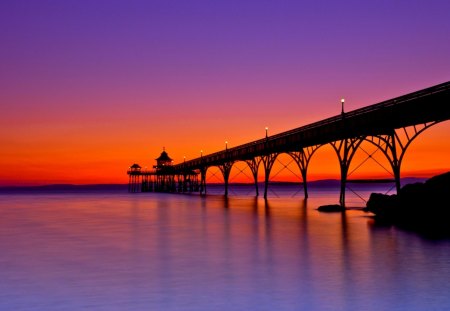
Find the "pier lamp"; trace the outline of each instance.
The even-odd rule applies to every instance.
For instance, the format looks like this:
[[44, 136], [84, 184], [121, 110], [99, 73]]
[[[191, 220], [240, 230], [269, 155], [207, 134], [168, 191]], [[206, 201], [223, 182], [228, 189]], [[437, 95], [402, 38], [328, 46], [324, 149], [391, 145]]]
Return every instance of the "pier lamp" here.
[[268, 138], [268, 128], [266, 125], [265, 130], [265, 137]]
[[203, 155], [203, 150], [199, 151], [201, 152], [201, 158]]
[[184, 156], [184, 164], [186, 161], [186, 156]]
[[341, 113], [344, 114], [344, 106], [345, 100], [343, 97], [341, 100], [341, 106], [342, 108]]
[[228, 144], [228, 141], [225, 141], [225, 148], [226, 146], [225, 150], [228, 150], [228, 146], [227, 148]]

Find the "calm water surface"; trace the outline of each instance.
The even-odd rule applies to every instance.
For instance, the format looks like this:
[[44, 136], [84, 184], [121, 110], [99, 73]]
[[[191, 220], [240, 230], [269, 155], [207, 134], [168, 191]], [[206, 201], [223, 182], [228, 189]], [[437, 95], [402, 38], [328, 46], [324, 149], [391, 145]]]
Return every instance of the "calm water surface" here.
[[450, 310], [450, 240], [432, 240], [392, 227], [378, 228], [363, 212], [354, 210], [336, 214], [319, 213], [315, 209], [319, 204], [334, 203], [338, 196], [336, 192], [314, 192], [307, 204], [299, 197], [280, 195], [267, 201], [243, 195], [226, 199], [220, 196], [153, 194], [66, 194], [0, 195], [0, 310], [272, 310]]

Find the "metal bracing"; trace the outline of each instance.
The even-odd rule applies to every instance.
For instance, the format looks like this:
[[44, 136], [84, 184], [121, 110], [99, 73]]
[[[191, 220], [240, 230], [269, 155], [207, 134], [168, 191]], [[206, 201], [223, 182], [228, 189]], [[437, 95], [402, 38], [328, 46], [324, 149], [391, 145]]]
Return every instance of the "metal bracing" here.
[[373, 144], [381, 150], [388, 160], [391, 166], [395, 180], [396, 190], [398, 194], [401, 188], [401, 165], [406, 151], [414, 139], [425, 130], [434, 125], [442, 121], [435, 121], [407, 127], [403, 127], [398, 129], [394, 129], [388, 134], [368, 136], [365, 140]]
[[[363, 149], [362, 144], [361, 144], [358, 149], [359, 150], [366, 154], [366, 158], [363, 160], [358, 164], [352, 170], [348, 172], [347, 178], [348, 178], [368, 161], [370, 160], [374, 161], [377, 165], [383, 169], [389, 174], [393, 177], [394, 177], [394, 175], [389, 168], [388, 168], [377, 160], [374, 156], [379, 150], [380, 152], [380, 148], [376, 147], [376, 149], [370, 152], [368, 152], [364, 147]], [[365, 203], [367, 203], [367, 200], [360, 195], [354, 190], [350, 187], [346, 185], [346, 189], [350, 190], [353, 194], [359, 198]], [[394, 186], [387, 190], [385, 194], [387, 194], [392, 190], [395, 188], [395, 183]], [[391, 180], [385, 179], [384, 180], [380, 180], [380, 181], [384, 182], [388, 182]], [[379, 146], [384, 145], [382, 141]], [[349, 178], [347, 181], [349, 182]], [[395, 181], [394, 178], [393, 181]]]
[[306, 199], [308, 198], [307, 177], [307, 172], [310, 160], [312, 156], [322, 145], [314, 145], [316, 146], [311, 146], [304, 148], [303, 148], [299, 151], [289, 152], [288, 154], [292, 157], [299, 168], [301, 173], [303, 186], [304, 190], [304, 198]]
[[243, 175], [251, 179], [254, 177], [249, 175], [248, 175], [245, 170], [248, 168], [248, 165], [244, 165], [246, 166], [243, 168], [241, 168], [235, 165], [237, 162], [241, 162], [246, 164], [247, 163], [244, 161], [236, 161], [235, 163], [234, 161], [233, 168], [234, 168], [238, 171], [233, 177], [230, 172], [230, 182], [238, 176], [242, 174]]
[[360, 150], [365, 153], [367, 157], [356, 166], [353, 170], [348, 173], [348, 178], [351, 175], [362, 166], [369, 160], [372, 160], [382, 168], [389, 174], [393, 176], [394, 176], [392, 172], [377, 160], [374, 158], [374, 154], [381, 150], [379, 149], [381, 148], [376, 148], [375, 150], [369, 153], [370, 152], [366, 151], [360, 144], [359, 149]]
[[[291, 163], [295, 163], [295, 159], [291, 157], [289, 162], [285, 163], [280, 160], [279, 157], [282, 154], [280, 153], [275, 162], [277, 162], [282, 166], [274, 175], [272, 171], [271, 173], [271, 177], [272, 179], [279, 175], [279, 174], [285, 170], [287, 170], [300, 179], [301, 179], [301, 175], [300, 177], [295, 171], [290, 168]], [[288, 153], [285, 154], [289, 155]]]
[[340, 197], [339, 201], [342, 206], [345, 206], [345, 193], [348, 174], [348, 170], [351, 162], [358, 148], [365, 138], [365, 136], [359, 136], [361, 137], [348, 138], [333, 142], [330, 143], [337, 154], [340, 165], [341, 177], [341, 182]]
[[229, 178], [232, 167], [234, 163], [233, 161], [228, 161], [230, 162], [225, 162], [222, 164], [218, 166], [220, 170], [222, 173], [224, 180], [225, 192], [225, 196], [228, 196], [228, 186]]
[[264, 198], [267, 199], [267, 194], [269, 179], [271, 170], [274, 164], [279, 153], [271, 153], [273, 154], [264, 155], [260, 156], [260, 161], [262, 161], [264, 168], [265, 177], [264, 180]]
[[[206, 182], [214, 180], [213, 179], [213, 178], [217, 180], [215, 181], [221, 183], [223, 182], [223, 175], [219, 167], [221, 165], [214, 165], [216, 166], [212, 166], [208, 167], [206, 179]], [[213, 172], [212, 168], [216, 168], [215, 172], [214, 170]]]

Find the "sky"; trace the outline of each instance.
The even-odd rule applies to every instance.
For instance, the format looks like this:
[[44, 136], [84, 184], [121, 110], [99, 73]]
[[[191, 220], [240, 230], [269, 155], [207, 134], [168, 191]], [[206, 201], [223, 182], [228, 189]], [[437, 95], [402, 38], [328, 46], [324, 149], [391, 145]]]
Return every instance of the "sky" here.
[[[126, 169], [133, 163], [151, 167], [164, 147], [175, 162], [198, 157], [201, 149], [206, 154], [222, 150], [226, 140], [230, 147], [264, 137], [266, 125], [270, 135], [336, 115], [340, 112], [340, 98], [345, 97], [347, 111], [359, 108], [450, 80], [450, 4], [449, 0], [369, 1], [306, 1], [260, 0], [256, 1], [166, 0], [126, 1], [110, 0], [20, 1], [0, 1], [0, 185], [34, 185], [64, 183], [127, 183]], [[406, 154], [402, 169], [403, 176], [427, 176], [450, 169], [450, 122], [434, 126], [418, 137]], [[311, 162], [309, 179], [339, 177], [338, 163], [330, 148], [323, 148]], [[371, 166], [361, 169], [361, 175], [378, 175], [383, 173]]]

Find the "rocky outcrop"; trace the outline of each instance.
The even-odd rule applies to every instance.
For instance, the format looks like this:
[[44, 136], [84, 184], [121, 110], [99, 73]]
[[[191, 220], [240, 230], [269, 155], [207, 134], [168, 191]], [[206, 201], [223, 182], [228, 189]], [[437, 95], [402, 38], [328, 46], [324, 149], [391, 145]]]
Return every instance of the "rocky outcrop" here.
[[345, 210], [346, 209], [342, 206], [338, 204], [332, 204], [328, 205], [323, 205], [318, 207], [317, 210], [323, 212], [341, 212]]
[[408, 184], [401, 189], [398, 195], [385, 195], [377, 193], [372, 193], [365, 209], [365, 211], [374, 213], [376, 219], [387, 222], [404, 225], [410, 227], [438, 230], [446, 233], [450, 233], [450, 172], [429, 178], [425, 183], [420, 183]]

